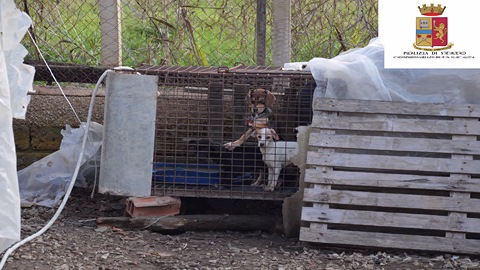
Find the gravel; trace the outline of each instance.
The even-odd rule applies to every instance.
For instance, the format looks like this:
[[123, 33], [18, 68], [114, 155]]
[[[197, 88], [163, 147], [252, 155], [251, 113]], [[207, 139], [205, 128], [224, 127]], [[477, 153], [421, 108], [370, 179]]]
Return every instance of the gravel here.
[[[124, 199], [106, 195], [96, 194], [92, 200], [87, 190], [75, 188], [63, 214], [47, 232], [13, 252], [8, 259], [4, 269], [58, 269], [62, 270], [83, 269], [279, 269], [326, 269], [330, 270], [345, 269], [383, 269], [387, 270], [400, 269], [480, 269], [480, 259], [452, 254], [426, 254], [409, 251], [387, 251], [365, 250], [316, 246], [300, 242], [296, 239], [288, 239], [279, 234], [272, 234], [259, 231], [245, 232], [235, 232], [231, 231], [189, 232], [167, 235], [144, 230], [132, 231], [120, 228], [96, 226], [96, 218], [102, 216], [123, 216]], [[22, 238], [26, 237], [39, 230], [53, 215], [54, 209], [35, 206], [22, 209]]]

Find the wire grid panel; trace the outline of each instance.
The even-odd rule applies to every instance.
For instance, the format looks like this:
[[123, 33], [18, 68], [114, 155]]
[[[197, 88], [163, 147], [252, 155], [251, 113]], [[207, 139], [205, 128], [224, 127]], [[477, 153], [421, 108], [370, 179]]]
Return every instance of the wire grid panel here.
[[[93, 67], [111, 67], [115, 57], [120, 61], [114, 65], [137, 67], [143, 65], [205, 66], [272, 65], [272, 32], [275, 27], [273, 23], [273, 1], [249, 1], [201, 0], [185, 1], [171, 0], [163, 1], [141, 0], [85, 0], [53, 1], [15, 0], [16, 6], [30, 15], [33, 21], [30, 31], [34, 40], [48, 62], [66, 65], [79, 65]], [[345, 50], [366, 45], [370, 39], [377, 36], [377, 0], [342, 1], [338, 0], [321, 1], [295, 0], [291, 4], [291, 62], [307, 61], [315, 57], [330, 58]], [[26, 59], [29, 63], [37, 64], [42, 62], [39, 52], [33, 44], [28, 35], [22, 42], [29, 52]], [[69, 78], [74, 82], [80, 80], [87, 75], [81, 72], [70, 74], [79, 78]]]
[[[267, 191], [264, 187], [269, 174], [256, 140], [252, 137], [233, 150], [225, 149], [224, 143], [235, 141], [247, 131], [248, 127], [244, 118], [249, 115], [249, 108], [245, 101], [246, 93], [252, 89], [261, 88], [271, 91], [277, 98], [272, 110], [273, 114], [269, 126], [274, 129], [283, 140], [296, 141], [295, 127], [308, 124], [311, 118], [311, 98], [315, 86], [310, 73], [283, 74], [277, 70], [270, 72], [267, 68], [261, 71], [247, 67], [223, 72], [209, 68], [175, 68], [153, 67], [140, 71], [149, 74], [159, 74], [160, 82], [158, 103], [153, 182], [153, 194], [177, 196], [280, 200], [298, 190], [299, 169], [292, 165], [283, 168], [279, 178], [281, 183], [272, 191]], [[258, 180], [263, 180], [257, 185], [252, 185]], [[290, 151], [284, 147], [282, 151]]]
[[438, 104], [322, 99], [315, 99], [314, 104], [314, 115], [312, 126], [317, 130], [311, 133], [305, 182], [309, 186], [305, 189], [302, 216], [305, 225], [301, 229], [300, 237], [302, 241], [365, 247], [407, 249], [453, 253], [480, 254], [480, 179], [479, 168], [480, 146], [478, 138], [480, 134], [480, 106], [467, 104]]

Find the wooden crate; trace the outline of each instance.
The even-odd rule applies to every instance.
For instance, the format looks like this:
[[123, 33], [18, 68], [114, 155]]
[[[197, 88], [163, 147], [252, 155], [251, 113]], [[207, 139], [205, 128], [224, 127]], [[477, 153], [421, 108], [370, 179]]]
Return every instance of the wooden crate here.
[[406, 103], [374, 101], [324, 99], [315, 99], [314, 104], [314, 116], [309, 144], [305, 182], [304, 202], [300, 241], [361, 247], [406, 249], [468, 254], [480, 254], [480, 145], [478, 140], [480, 133], [480, 105]]

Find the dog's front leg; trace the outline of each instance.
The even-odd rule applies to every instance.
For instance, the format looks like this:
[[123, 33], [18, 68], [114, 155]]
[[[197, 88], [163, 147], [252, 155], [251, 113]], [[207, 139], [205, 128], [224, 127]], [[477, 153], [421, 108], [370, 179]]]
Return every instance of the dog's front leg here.
[[233, 151], [236, 147], [240, 146], [252, 135], [254, 130], [253, 128], [249, 128], [239, 139], [233, 142], [225, 143], [224, 146], [227, 150]]
[[268, 171], [268, 182], [266, 187], [265, 185], [265, 191], [274, 191], [275, 188], [277, 184], [281, 169], [281, 167], [276, 167], [270, 168], [269, 166]]
[[264, 173], [262, 169], [259, 169], [259, 174], [255, 182], [250, 185], [252, 186], [260, 186], [264, 180]]

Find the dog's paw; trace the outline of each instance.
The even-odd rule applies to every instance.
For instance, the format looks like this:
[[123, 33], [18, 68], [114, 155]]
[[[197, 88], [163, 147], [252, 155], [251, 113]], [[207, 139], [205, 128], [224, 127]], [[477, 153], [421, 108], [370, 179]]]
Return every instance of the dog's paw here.
[[256, 187], [258, 186], [262, 186], [261, 182], [257, 182], [257, 181], [253, 183], [250, 185]]
[[223, 145], [225, 149], [230, 150], [230, 151], [234, 150], [235, 146], [234, 146], [233, 142], [228, 142], [230, 143], [226, 143]]
[[232, 151], [238, 146], [240, 146], [240, 144], [236, 142], [228, 142], [230, 143], [226, 143], [223, 145], [225, 149]]
[[274, 186], [265, 186], [264, 189], [264, 191], [271, 192], [273, 192], [275, 188]]

